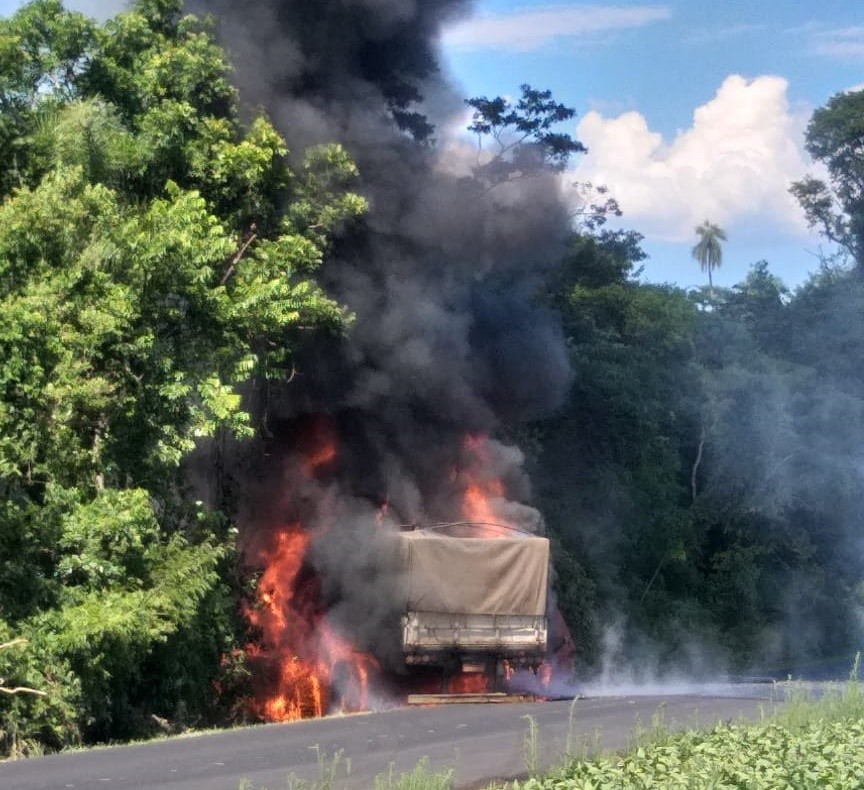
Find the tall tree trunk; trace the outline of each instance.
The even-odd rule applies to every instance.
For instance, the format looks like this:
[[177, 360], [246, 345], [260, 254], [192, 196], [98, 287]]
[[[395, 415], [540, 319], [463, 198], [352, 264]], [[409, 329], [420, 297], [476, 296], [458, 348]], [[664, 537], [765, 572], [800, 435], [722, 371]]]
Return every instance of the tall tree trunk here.
[[105, 488], [105, 478], [102, 466], [102, 449], [107, 421], [103, 413], [99, 417], [94, 435], [92, 453], [92, 458], [95, 468], [95, 485], [97, 492], [101, 493]]
[[698, 494], [697, 484], [698, 478], [698, 472], [702, 461], [705, 441], [705, 429], [703, 425], [700, 431], [700, 438], [698, 446], [698, 450], [696, 458], [692, 467], [691, 476], [691, 504], [695, 504]]

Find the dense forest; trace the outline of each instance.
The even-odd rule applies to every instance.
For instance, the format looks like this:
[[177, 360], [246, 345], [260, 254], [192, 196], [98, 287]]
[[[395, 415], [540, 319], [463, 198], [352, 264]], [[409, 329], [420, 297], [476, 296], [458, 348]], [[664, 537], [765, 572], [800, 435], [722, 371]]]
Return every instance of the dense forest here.
[[[399, 520], [447, 514], [432, 461], [449, 474], [448, 439], [476, 431], [494, 436], [512, 506], [537, 507], [554, 544], [555, 594], [576, 646], [578, 677], [782, 673], [822, 662], [847, 663], [861, 644], [864, 571], [860, 517], [864, 502], [864, 92], [838, 94], [813, 116], [807, 148], [828, 175], [790, 185], [811, 223], [837, 252], [791, 292], [760, 260], [740, 285], [688, 291], [642, 280], [640, 235], [608, 228], [619, 207], [601, 188], [573, 218], [551, 186], [581, 145], [558, 129], [574, 112], [525, 85], [520, 100], [472, 98], [472, 130], [490, 152], [456, 177], [437, 173], [434, 117], [422, 113], [422, 87], [435, 81], [434, 27], [460, 3], [430, 0], [407, 34], [412, 50], [386, 42], [372, 69], [368, 49], [353, 45], [365, 89], [344, 105], [348, 53], [282, 81], [280, 103], [230, 64], [212, 23], [183, 13], [181, 0], [143, 0], [102, 26], [64, 8], [58, 0], [36, 0], [0, 23], [0, 746], [3, 756], [144, 736], [163, 718], [180, 727], [237, 721], [247, 715], [249, 628], [242, 609], [257, 581], [242, 553], [251, 491], [272, 490], [272, 474], [259, 459], [277, 457], [312, 409], [330, 415], [355, 460], [339, 471], [340, 514], [368, 520], [385, 501]], [[333, 529], [310, 558], [324, 576], [358, 546]], [[279, 21], [314, 33], [312, 22], [296, 9]], [[344, 582], [326, 594], [339, 604], [353, 593]], [[229, 14], [218, 2], [190, 5]]]

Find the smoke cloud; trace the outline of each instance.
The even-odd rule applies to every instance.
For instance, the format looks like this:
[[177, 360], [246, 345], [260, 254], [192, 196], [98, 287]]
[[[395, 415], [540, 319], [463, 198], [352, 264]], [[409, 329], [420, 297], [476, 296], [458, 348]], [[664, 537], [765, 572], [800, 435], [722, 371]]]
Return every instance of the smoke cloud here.
[[[327, 496], [320, 492], [309, 523], [328, 526], [310, 553], [335, 613], [348, 625], [366, 622], [381, 634], [394, 613], [380, 603], [393, 596], [380, 586], [387, 575], [376, 558], [374, 509], [387, 502], [386, 524], [396, 525], [460, 520], [466, 472], [481, 480], [501, 480], [505, 493], [492, 503], [496, 518], [532, 531], [543, 530], [539, 513], [530, 506], [531, 490], [519, 449], [497, 441], [473, 442], [554, 410], [567, 393], [572, 375], [558, 318], [535, 303], [535, 294], [545, 268], [560, 258], [570, 220], [554, 174], [502, 185], [487, 191], [454, 170], [442, 134], [464, 110], [462, 99], [440, 70], [438, 44], [443, 25], [471, 11], [465, 0], [328, 0], [324, 2], [257, 0], [240, 4], [226, 0], [188, 0], [189, 11], [213, 14], [235, 67], [240, 96], [251, 111], [263, 108], [274, 120], [296, 156], [311, 145], [337, 141], [346, 147], [361, 171], [360, 189], [371, 205], [362, 227], [349, 231], [332, 252], [323, 272], [328, 291], [355, 314], [356, 321], [346, 339], [316, 339], [298, 352], [296, 380], [267, 395], [272, 466], [281, 449], [295, 447], [313, 415], [325, 415], [339, 444], [338, 460], [326, 470]], [[285, 519], [250, 503], [248, 520], [254, 532]], [[292, 485], [277, 474], [270, 479], [277, 488]], [[376, 635], [359, 634], [359, 642], [369, 645]]]

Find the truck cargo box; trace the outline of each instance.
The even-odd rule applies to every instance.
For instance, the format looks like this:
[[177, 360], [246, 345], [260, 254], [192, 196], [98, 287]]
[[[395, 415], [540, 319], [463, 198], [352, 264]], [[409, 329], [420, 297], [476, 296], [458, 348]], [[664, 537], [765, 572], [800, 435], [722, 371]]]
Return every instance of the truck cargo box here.
[[427, 531], [415, 531], [400, 534], [400, 563], [406, 574], [406, 611], [403, 620], [403, 652], [408, 664], [436, 663], [444, 654], [457, 655], [463, 659], [506, 658], [517, 664], [538, 662], [545, 654], [547, 643], [546, 609], [549, 578], [549, 540], [525, 535], [495, 538], [449, 536]]

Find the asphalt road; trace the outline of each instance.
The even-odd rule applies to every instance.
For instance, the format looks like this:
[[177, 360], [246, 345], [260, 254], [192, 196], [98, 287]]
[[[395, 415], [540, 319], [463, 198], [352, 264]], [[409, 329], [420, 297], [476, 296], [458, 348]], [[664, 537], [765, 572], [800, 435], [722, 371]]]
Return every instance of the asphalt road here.
[[284, 790], [290, 773], [309, 780], [318, 776], [318, 755], [342, 754], [337, 787], [372, 790], [375, 777], [394, 763], [397, 770], [410, 770], [422, 757], [428, 757], [434, 770], [454, 766], [459, 788], [480, 787], [488, 780], [518, 776], [527, 770], [523, 742], [530, 714], [539, 725], [539, 763], [541, 767], [558, 763], [565, 754], [569, 737], [576, 750], [587, 746], [611, 749], [626, 746], [637, 724], [648, 727], [659, 709], [667, 726], [709, 726], [720, 720], [754, 717], [770, 702], [770, 688], [755, 686], [723, 690], [715, 687], [703, 694], [593, 697], [575, 701], [571, 723], [569, 701], [516, 704], [454, 705], [445, 707], [402, 709], [374, 714], [339, 717], [176, 738], [132, 746], [106, 748], [0, 764], [0, 789], [12, 790], [238, 790], [244, 780], [257, 789]]

